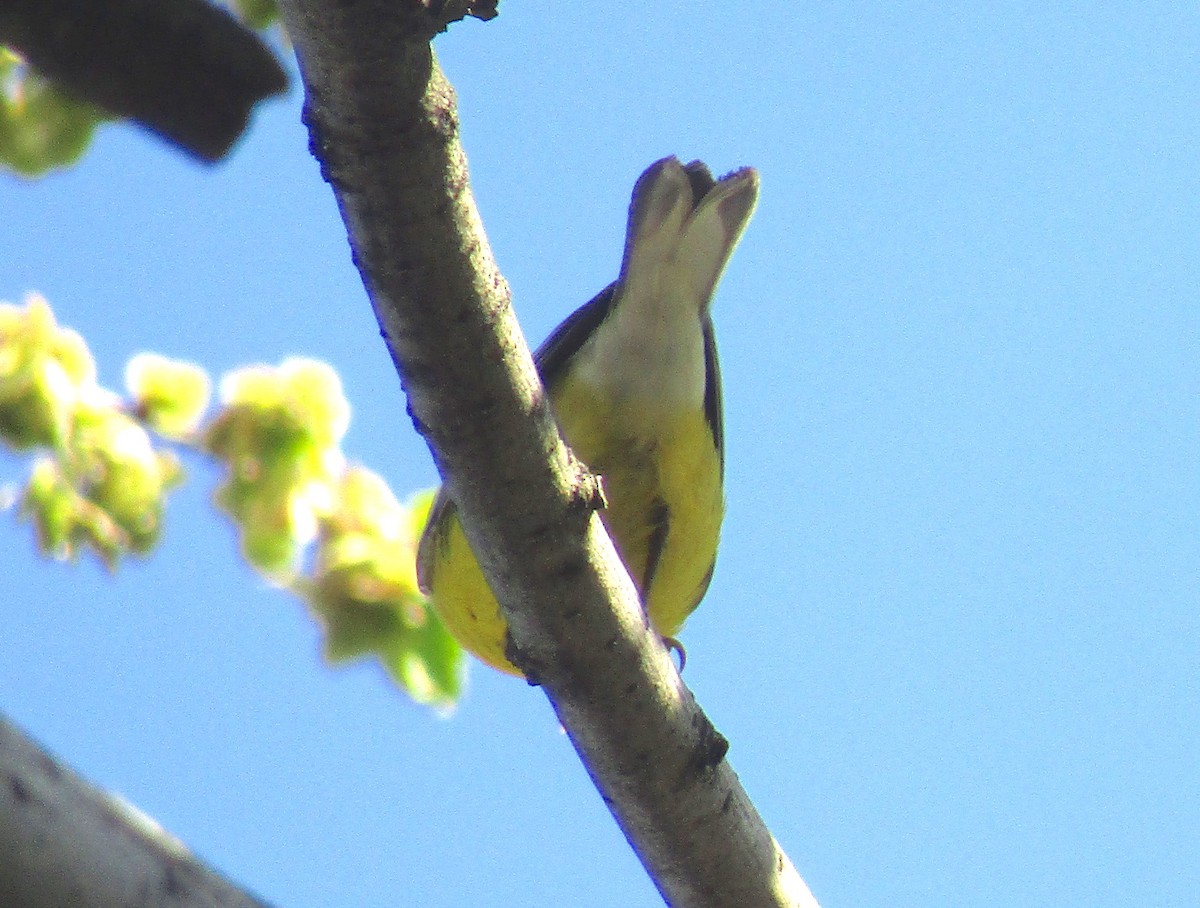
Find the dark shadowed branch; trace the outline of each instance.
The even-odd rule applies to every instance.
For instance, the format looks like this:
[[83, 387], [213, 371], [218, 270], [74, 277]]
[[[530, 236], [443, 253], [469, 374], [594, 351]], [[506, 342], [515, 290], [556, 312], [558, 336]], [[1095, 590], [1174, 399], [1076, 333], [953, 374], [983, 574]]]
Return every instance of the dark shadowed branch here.
[[0, 7], [0, 42], [16, 49], [33, 67], [78, 99], [89, 101], [113, 115], [131, 118], [202, 160], [213, 161], [223, 157], [246, 126], [253, 106], [265, 98], [285, 91], [288, 80], [276, 57], [256, 33], [237, 22], [227, 10], [199, 0], [6, 0]]
[[270, 908], [267, 904], [232, 885], [198, 860], [185, 847], [126, 801], [91, 786], [0, 717], [0, 905], [27, 908], [119, 908], [136, 905], [146, 908]]

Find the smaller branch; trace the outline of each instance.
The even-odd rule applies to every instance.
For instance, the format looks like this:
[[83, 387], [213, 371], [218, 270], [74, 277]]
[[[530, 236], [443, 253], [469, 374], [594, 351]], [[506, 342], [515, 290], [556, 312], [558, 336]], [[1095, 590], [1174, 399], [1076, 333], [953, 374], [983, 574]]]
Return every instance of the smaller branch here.
[[0, 905], [27, 908], [111, 908], [136, 905], [151, 908], [270, 908], [215, 873], [148, 817], [122, 799], [90, 785], [0, 716]]
[[254, 32], [238, 23], [227, 10], [196, 0], [7, 0], [0, 7], [0, 42], [17, 50], [36, 70], [75, 97], [86, 100], [116, 116], [131, 118], [199, 159], [212, 163], [225, 155], [247, 125], [250, 112], [259, 101], [287, 90], [287, 77], [273, 53]]

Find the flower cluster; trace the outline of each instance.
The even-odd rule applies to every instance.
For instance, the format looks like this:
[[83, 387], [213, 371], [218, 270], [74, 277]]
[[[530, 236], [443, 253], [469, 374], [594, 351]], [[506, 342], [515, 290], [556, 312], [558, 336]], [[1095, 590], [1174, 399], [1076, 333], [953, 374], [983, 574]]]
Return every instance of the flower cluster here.
[[[16, 451], [37, 451], [29, 482], [22, 497], [22, 512], [33, 521], [43, 553], [71, 560], [83, 548], [96, 552], [111, 569], [126, 552], [144, 553], [154, 545], [160, 533], [167, 492], [182, 478], [177, 456], [155, 447], [147, 430], [112, 393], [98, 386], [93, 358], [79, 335], [58, 325], [45, 299], [32, 294], [23, 307], [0, 303], [0, 437]], [[193, 410], [193, 424], [205, 407], [203, 400]]]
[[147, 553], [160, 537], [168, 492], [183, 478], [177, 454], [156, 445], [156, 440], [212, 458], [223, 471], [214, 498], [236, 527], [244, 556], [261, 574], [305, 600], [325, 630], [325, 653], [334, 662], [372, 655], [417, 702], [448, 708], [462, 692], [464, 656], [417, 587], [415, 549], [432, 499], [426, 492], [407, 506], [398, 501], [381, 477], [362, 466], [348, 464], [341, 445], [350, 421], [350, 408], [336, 372], [324, 363], [299, 358], [233, 370], [220, 383], [220, 405], [206, 422], [211, 383], [200, 367], [152, 354], [138, 354], [126, 367], [126, 399], [99, 386], [93, 359], [80, 335], [57, 324], [46, 300], [32, 294], [23, 306], [0, 304], [0, 440], [15, 451], [34, 453], [35, 461], [20, 500], [22, 513], [33, 520], [42, 552], [66, 560], [90, 550], [114, 569], [123, 555]]

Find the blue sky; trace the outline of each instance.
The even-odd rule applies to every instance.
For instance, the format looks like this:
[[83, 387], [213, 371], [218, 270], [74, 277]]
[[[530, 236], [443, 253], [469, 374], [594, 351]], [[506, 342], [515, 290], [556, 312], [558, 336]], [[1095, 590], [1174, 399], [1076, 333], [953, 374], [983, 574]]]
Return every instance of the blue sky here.
[[[725, 381], [728, 511], [716, 579], [685, 632], [688, 683], [732, 745], [730, 759], [773, 830], [823, 905], [1193, 905], [1200, 886], [1200, 393], [1197, 225], [1200, 221], [1200, 13], [1175, 4], [856, 4], [611, 4], [506, 4], [495, 23], [460, 25], [438, 40], [439, 58], [457, 89], [477, 200], [531, 343], [616, 274], [630, 187], [645, 165], [666, 154], [762, 171], [761, 205], [721, 285], [714, 311]], [[196, 463], [172, 505], [162, 550], [111, 577], [89, 562], [69, 568], [35, 559], [28, 527], [0, 518], [0, 708], [89, 777], [126, 795], [223, 870], [280, 906], [660, 905], [537, 691], [475, 665], [465, 703], [447, 720], [404, 702], [372, 667], [326, 670], [304, 611], [238, 563], [233, 536], [207, 503], [214, 476]], [[80, 167], [32, 185], [0, 178], [0, 299], [38, 289], [94, 347], [105, 383], [118, 385], [124, 360], [144, 348], [194, 359], [214, 371], [304, 353], [336, 365], [355, 410], [346, 448], [406, 494], [436, 481], [371, 318], [330, 194], [308, 155], [296, 95], [265, 108], [227, 166], [202, 170], [139, 133], [110, 126]], [[24, 464], [0, 454], [0, 481], [19, 481]]]

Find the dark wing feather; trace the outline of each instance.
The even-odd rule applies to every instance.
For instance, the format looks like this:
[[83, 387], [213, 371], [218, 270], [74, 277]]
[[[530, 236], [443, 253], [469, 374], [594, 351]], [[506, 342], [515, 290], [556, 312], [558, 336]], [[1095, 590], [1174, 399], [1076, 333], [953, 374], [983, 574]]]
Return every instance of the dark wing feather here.
[[544, 386], [549, 389], [564, 372], [567, 364], [607, 316], [611, 308], [617, 284], [613, 283], [571, 314], [547, 337], [534, 354], [535, 365]]
[[705, 416], [711, 430], [718, 455], [723, 478], [725, 453], [724, 449], [722, 393], [719, 366], [713, 326], [710, 318], [705, 315], [702, 326], [705, 354], [706, 380], [704, 403]]

